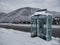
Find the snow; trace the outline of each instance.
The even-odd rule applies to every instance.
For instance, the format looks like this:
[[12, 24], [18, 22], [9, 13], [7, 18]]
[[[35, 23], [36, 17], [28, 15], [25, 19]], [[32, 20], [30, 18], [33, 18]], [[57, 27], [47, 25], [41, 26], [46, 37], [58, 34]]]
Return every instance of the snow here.
[[60, 45], [60, 38], [58, 38], [52, 37], [52, 40], [51, 41], [47, 41], [42, 39], [38, 37], [32, 38], [30, 37], [30, 33], [26, 32], [19, 31], [11, 29], [0, 28], [0, 45]]
[[38, 12], [35, 12], [32, 16], [40, 14], [48, 16], [49, 15], [53, 16], [52, 15], [51, 13], [48, 13], [45, 11], [40, 12], [42, 11]]

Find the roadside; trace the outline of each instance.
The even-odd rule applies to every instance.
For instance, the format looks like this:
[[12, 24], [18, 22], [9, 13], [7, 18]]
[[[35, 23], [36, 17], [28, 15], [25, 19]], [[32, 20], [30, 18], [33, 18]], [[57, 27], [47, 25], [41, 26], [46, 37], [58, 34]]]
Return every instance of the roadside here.
[[[17, 24], [5, 23], [0, 23], [0, 27], [3, 28], [14, 29], [15, 30], [27, 32], [30, 32], [30, 26], [32, 25], [28, 24]], [[60, 39], [60, 25], [52, 25], [52, 36], [57, 37], [59, 37]]]

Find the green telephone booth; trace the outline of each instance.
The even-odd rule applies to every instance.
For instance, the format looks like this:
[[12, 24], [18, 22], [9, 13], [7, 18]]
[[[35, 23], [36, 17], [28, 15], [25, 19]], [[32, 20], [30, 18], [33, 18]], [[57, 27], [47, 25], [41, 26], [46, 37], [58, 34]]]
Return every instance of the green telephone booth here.
[[52, 37], [52, 16], [50, 15], [35, 15], [31, 17], [31, 37], [35, 36], [38, 37], [45, 37], [47, 41], [48, 41], [52, 39], [51, 35]]

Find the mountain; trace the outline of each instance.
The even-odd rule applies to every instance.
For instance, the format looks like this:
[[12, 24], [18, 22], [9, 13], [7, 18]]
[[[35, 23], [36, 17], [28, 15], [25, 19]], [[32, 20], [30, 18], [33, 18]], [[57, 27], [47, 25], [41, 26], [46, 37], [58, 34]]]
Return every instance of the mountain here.
[[[6, 17], [2, 16], [3, 17], [4, 17], [1, 21], [0, 19], [0, 22], [13, 23], [18, 23], [28, 21], [30, 22], [30, 16], [36, 12], [36, 11], [41, 9], [38, 8], [26, 7], [22, 8], [20, 8], [15, 10], [11, 12], [6, 15], [4, 16]], [[47, 11], [47, 12], [52, 14], [53, 18], [56, 17], [60, 17], [60, 12], [51, 11]]]
[[0, 22], [6, 15], [7, 17], [7, 14], [3, 12], [0, 12]]
[[7, 15], [6, 13], [2, 12], [0, 14], [0, 19]]
[[2, 20], [2, 22], [16, 22], [29, 21], [30, 20], [30, 16], [40, 8], [35, 8], [27, 7], [23, 7], [25, 8], [21, 8], [13, 11], [9, 13], [8, 14], [5, 18], [5, 19]]
[[53, 18], [58, 17], [60, 17], [60, 12], [52, 11], [47, 11], [47, 13], [51, 13]]

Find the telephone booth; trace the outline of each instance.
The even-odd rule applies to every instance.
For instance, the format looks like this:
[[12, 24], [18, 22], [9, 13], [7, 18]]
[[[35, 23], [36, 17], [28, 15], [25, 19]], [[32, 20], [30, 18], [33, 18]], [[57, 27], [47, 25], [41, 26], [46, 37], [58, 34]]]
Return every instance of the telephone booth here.
[[45, 15], [39, 14], [37, 15], [31, 16], [31, 37], [35, 37], [33, 36], [38, 37], [46, 37], [44, 38], [48, 41], [52, 39], [51, 35], [52, 37], [52, 16], [50, 15]]

